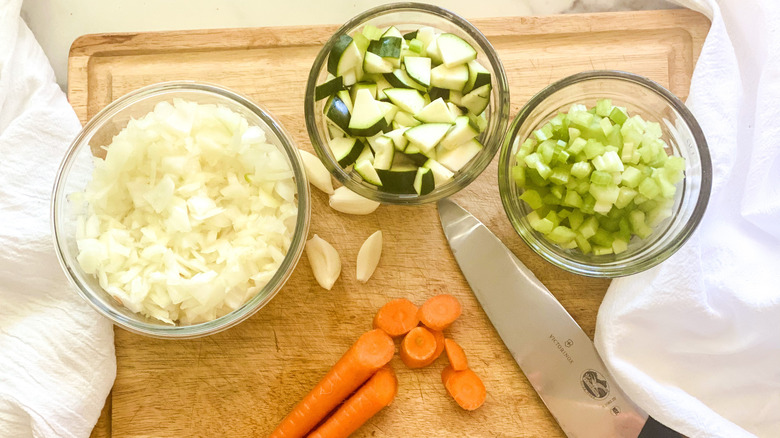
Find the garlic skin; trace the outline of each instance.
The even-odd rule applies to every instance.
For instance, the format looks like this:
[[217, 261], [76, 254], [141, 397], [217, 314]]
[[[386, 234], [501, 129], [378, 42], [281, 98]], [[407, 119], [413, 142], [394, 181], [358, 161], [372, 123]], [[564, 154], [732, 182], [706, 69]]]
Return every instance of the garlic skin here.
[[313, 185], [320, 190], [329, 195], [333, 195], [334, 191], [332, 183], [331, 175], [322, 163], [319, 158], [310, 152], [299, 149], [299, 154], [302, 160], [304, 169], [309, 183]]
[[358, 215], [365, 215], [373, 212], [379, 207], [380, 203], [363, 197], [347, 188], [342, 186], [336, 189], [329, 199], [329, 203], [330, 207], [337, 211], [344, 213]]
[[315, 278], [319, 285], [325, 289], [330, 291], [341, 272], [341, 262], [339, 254], [333, 246], [329, 243], [315, 234], [306, 244], [305, 249], [308, 258]]
[[378, 230], [366, 239], [362, 245], [357, 256], [356, 273], [357, 280], [363, 283], [367, 282], [373, 274], [379, 262], [382, 250], [382, 246], [383, 240], [382, 231]]

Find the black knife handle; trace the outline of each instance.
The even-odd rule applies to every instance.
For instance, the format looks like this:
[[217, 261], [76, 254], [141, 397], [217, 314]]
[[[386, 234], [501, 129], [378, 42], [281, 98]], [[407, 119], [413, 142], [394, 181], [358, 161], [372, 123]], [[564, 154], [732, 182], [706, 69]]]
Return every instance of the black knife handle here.
[[667, 427], [651, 417], [648, 417], [647, 421], [637, 438], [681, 438], [685, 436]]

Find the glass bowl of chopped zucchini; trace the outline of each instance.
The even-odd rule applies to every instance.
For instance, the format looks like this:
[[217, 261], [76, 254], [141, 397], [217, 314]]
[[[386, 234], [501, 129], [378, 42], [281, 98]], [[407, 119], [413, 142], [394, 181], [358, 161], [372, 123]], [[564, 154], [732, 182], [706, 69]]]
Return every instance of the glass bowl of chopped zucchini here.
[[132, 332], [160, 338], [191, 338], [213, 334], [238, 324], [267, 304], [287, 282], [303, 251], [310, 217], [310, 197], [307, 179], [296, 146], [283, 128], [268, 112], [243, 96], [219, 86], [193, 82], [168, 82], [145, 87], [120, 97], [96, 114], [75, 138], [60, 165], [53, 190], [52, 219], [56, 252], [65, 274], [79, 295], [113, 323]]
[[485, 169], [499, 149], [508, 120], [509, 94], [504, 69], [493, 48], [482, 33], [466, 20], [451, 12], [433, 5], [414, 3], [395, 3], [368, 10], [343, 25], [327, 42], [315, 60], [308, 79], [305, 101], [306, 125], [313, 147], [326, 167], [345, 186], [368, 199], [391, 204], [421, 204], [431, 202], [453, 194], [470, 183]]
[[573, 75], [549, 86], [536, 95], [522, 108], [508, 130], [499, 157], [499, 188], [504, 208], [515, 230], [534, 251], [556, 266], [578, 274], [597, 277], [617, 277], [638, 273], [662, 262], [682, 246], [700, 222], [709, 198], [712, 180], [711, 162], [705, 137], [695, 118], [680, 100], [662, 86], [644, 77], [620, 71], [592, 71]]

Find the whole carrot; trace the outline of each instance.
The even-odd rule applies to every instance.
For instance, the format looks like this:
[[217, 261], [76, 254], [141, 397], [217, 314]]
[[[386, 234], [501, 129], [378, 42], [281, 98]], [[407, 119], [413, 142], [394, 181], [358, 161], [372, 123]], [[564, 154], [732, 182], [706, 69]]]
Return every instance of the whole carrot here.
[[376, 372], [391, 360], [395, 351], [395, 347], [391, 337], [381, 330], [371, 330], [360, 337], [356, 342], [336, 363], [325, 376], [293, 409], [282, 421], [271, 434], [269, 438], [294, 438], [303, 437], [331, 411]]
[[361, 387], [318, 428], [307, 438], [346, 438], [383, 408], [392, 402], [397, 392], [397, 380], [394, 372], [388, 365], [380, 369]]

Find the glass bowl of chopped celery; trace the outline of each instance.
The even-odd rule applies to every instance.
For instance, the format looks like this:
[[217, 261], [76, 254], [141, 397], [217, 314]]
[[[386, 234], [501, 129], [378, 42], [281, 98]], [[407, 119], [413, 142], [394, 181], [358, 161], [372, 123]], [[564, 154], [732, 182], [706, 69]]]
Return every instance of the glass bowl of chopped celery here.
[[482, 33], [466, 20], [449, 11], [433, 5], [417, 3], [395, 3], [370, 9], [347, 22], [328, 40], [314, 61], [308, 80], [304, 105], [307, 130], [316, 154], [340, 183], [364, 197], [384, 203], [413, 205], [432, 202], [455, 193], [473, 181], [489, 164], [499, 149], [508, 120], [509, 94], [505, 71], [494, 49]]
[[267, 304], [288, 280], [303, 251], [310, 217], [310, 198], [307, 180], [296, 146], [281, 125], [265, 110], [242, 95], [215, 85], [192, 82], [168, 82], [141, 88], [115, 100], [95, 115], [75, 138], [61, 163], [53, 188], [52, 221], [56, 252], [66, 276], [85, 301], [115, 324], [135, 333], [162, 338], [191, 338], [213, 334], [238, 324]]
[[499, 190], [506, 214], [520, 237], [539, 255], [560, 268], [582, 275], [597, 277], [618, 277], [641, 272], [665, 260], [683, 245], [698, 225], [706, 208], [712, 183], [711, 161], [704, 135], [693, 115], [680, 100], [662, 86], [639, 75], [618, 71], [591, 71], [573, 75], [550, 85], [532, 98], [521, 110], [508, 129], [499, 157]]

